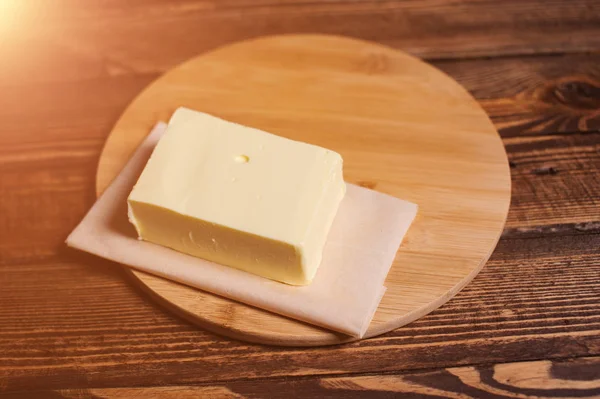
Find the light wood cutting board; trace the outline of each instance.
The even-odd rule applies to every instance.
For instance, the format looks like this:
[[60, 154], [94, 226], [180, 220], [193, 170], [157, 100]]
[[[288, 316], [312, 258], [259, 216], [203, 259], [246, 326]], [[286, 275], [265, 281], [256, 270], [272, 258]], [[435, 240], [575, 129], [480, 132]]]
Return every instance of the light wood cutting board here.
[[[476, 275], [488, 259], [502, 232], [510, 202], [510, 172], [502, 141], [486, 114], [464, 88], [439, 70], [402, 52], [376, 44], [348, 38], [318, 35], [287, 35], [262, 38], [233, 44], [199, 56], [173, 69], [148, 86], [126, 109], [108, 138], [100, 160], [97, 176], [97, 193], [101, 193], [123, 166], [131, 154], [157, 121], [166, 121], [177, 107], [184, 106], [283, 136], [333, 149], [343, 155], [345, 180], [419, 204], [419, 214], [400, 249], [385, 283], [388, 289], [365, 337], [372, 337], [402, 326], [430, 312], [450, 299]], [[325, 345], [351, 341], [351, 338], [140, 272], [132, 271], [133, 279], [163, 305], [206, 329], [228, 336], [259, 343], [294, 346]]]

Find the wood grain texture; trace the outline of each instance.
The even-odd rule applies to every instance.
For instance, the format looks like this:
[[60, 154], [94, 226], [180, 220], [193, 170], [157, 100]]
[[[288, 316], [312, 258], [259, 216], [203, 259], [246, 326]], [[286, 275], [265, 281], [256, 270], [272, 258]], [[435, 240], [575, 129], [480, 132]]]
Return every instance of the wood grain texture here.
[[[596, 198], [598, 167], [593, 151], [600, 139], [598, 126], [598, 30], [600, 14], [596, 0], [467, 0], [342, 1], [244, 0], [23, 1], [5, 0], [0, 3], [0, 278], [0, 391], [20, 392], [7, 397], [110, 396], [109, 387], [127, 388], [125, 396], [149, 396], [142, 388], [168, 390], [154, 386], [179, 385], [182, 393], [195, 384], [205, 391], [222, 393], [233, 384], [249, 398], [282, 391], [294, 398], [305, 391], [328, 397], [365, 397], [365, 391], [322, 389], [320, 379], [375, 378], [373, 397], [400, 396], [385, 391], [387, 374], [414, 374], [423, 369], [460, 366], [490, 369], [476, 364], [599, 355], [598, 264], [600, 221], [590, 198]], [[512, 166], [514, 191], [507, 229], [493, 257], [473, 283], [440, 309], [405, 328], [368, 341], [331, 348], [286, 351], [245, 345], [201, 331], [155, 306], [125, 281], [119, 267], [62, 249], [62, 241], [92, 203], [95, 168], [104, 139], [127, 103], [159, 74], [186, 59], [223, 44], [260, 35], [294, 32], [335, 33], [378, 41], [426, 58], [467, 87], [489, 114], [505, 139]], [[527, 370], [543, 370], [527, 378], [545, 391], [517, 391], [513, 377], [501, 388], [513, 393], [494, 393], [473, 378], [467, 386], [440, 370], [427, 372], [401, 396], [424, 397], [431, 389], [446, 390], [441, 397], [460, 397], [458, 391], [467, 390], [466, 396], [543, 397], [562, 396], [599, 397], [580, 385], [556, 386], [557, 380], [597, 380], [597, 362], [587, 359], [553, 363], [550, 370], [528, 363], [516, 375], [527, 375]]]
[[[67, 125], [59, 130], [74, 137], [60, 140], [60, 136], [46, 141], [42, 137], [37, 141], [3, 145], [8, 151], [0, 151], [0, 190], [3, 194], [0, 203], [0, 225], [3, 229], [0, 244], [0, 264], [27, 262], [54, 256], [60, 253], [65, 238], [93, 203], [95, 197], [93, 179], [103, 141], [103, 132], [95, 132], [93, 125], [87, 130], [84, 120], [81, 127]], [[524, 138], [517, 143], [513, 138], [504, 140], [511, 162], [513, 194], [504, 237], [535, 237], [553, 235], [587, 234], [600, 232], [600, 218], [594, 192], [587, 189], [598, 185], [598, 138], [596, 134], [573, 134], [568, 137], [559, 135]], [[34, 223], [36, 218], [43, 216], [45, 221], [42, 225]], [[26, 130], [22, 135], [29, 134], [35, 137], [35, 130]], [[101, 116], [88, 116], [93, 120]], [[83, 137], [76, 140], [77, 133]], [[86, 133], [92, 136], [85, 138]]]
[[[419, 210], [385, 281], [387, 290], [365, 335], [372, 337], [402, 326], [424, 315], [447, 301], [476, 275], [490, 255], [503, 229], [510, 201], [510, 174], [502, 142], [486, 114], [461, 86], [444, 74], [419, 60], [384, 46], [348, 38], [319, 35], [290, 35], [268, 37], [227, 46], [193, 59], [175, 68], [148, 86], [126, 109], [108, 138], [99, 163], [97, 185], [99, 193], [117, 175], [133, 151], [155, 123], [167, 120], [175, 108], [184, 106], [290, 138], [330, 148], [344, 157], [344, 179], [351, 183], [372, 185], [377, 190], [418, 204]], [[156, 300], [203, 327], [235, 338], [266, 344], [298, 346], [324, 345], [348, 342], [351, 338], [134, 270], [132, 274]]]
[[[247, 398], [288, 398], [303, 397], [326, 398], [336, 397], [345, 398], [390, 398], [397, 397], [442, 398], [471, 398], [475, 397], [512, 398], [591, 398], [600, 396], [600, 358], [592, 357], [563, 361], [534, 361], [484, 366], [448, 368], [442, 370], [396, 374], [337, 377], [313, 377], [298, 379], [243, 381], [197, 386], [182, 386], [127, 388], [68, 389], [49, 391], [28, 392], [14, 397], [31, 398], [39, 397], [81, 399], [101, 397], [120, 398], [145, 398], [150, 397], [173, 398], [195, 398], [199, 397], [240, 399]], [[0, 396], [7, 399], [14, 395]]]
[[301, 349], [281, 348], [247, 344], [213, 335], [184, 322], [165, 312], [123, 282], [121, 267], [70, 250], [57, 260], [2, 267], [0, 275], [0, 303], [9, 304], [0, 310], [0, 387], [7, 391], [45, 389], [128, 386], [180, 385], [272, 377], [397, 372], [438, 367], [452, 367], [475, 364], [600, 355], [600, 286], [600, 263], [591, 249], [600, 246], [600, 234], [580, 237], [563, 237], [502, 240], [490, 261], [475, 280], [444, 306], [414, 323], [380, 337], [341, 346]]
[[[155, 381], [196, 381], [196, 372], [207, 377], [236, 379], [235, 373], [247, 368], [254, 370], [256, 357], [250, 356], [248, 362], [237, 363], [233, 359], [246, 351], [247, 346], [234, 342], [232, 351], [220, 352], [228, 341], [195, 329], [161, 311], [125, 284], [118, 269], [94, 258], [58, 251], [59, 246], [70, 227], [63, 224], [65, 215], [82, 216], [93, 199], [92, 187], [75, 186], [93, 174], [95, 155], [88, 164], [88, 169], [68, 168], [63, 188], [45, 192], [62, 215], [51, 216], [45, 221], [50, 227], [33, 242], [22, 239], [36, 230], [31, 228], [13, 239], [19, 230], [12, 230], [11, 237], [3, 236], [2, 244], [19, 245], [24, 253], [40, 246], [46, 255], [58, 253], [58, 261], [6, 265], [0, 272], [3, 331], [0, 336], [0, 380], [10, 387], [31, 388], [127, 384], [151, 384]], [[598, 354], [598, 289], [599, 274], [597, 254], [589, 251], [600, 246], [596, 236], [548, 238], [561, 232], [527, 230], [547, 238], [520, 240], [503, 239], [487, 266], [474, 282], [438, 311], [413, 324], [399, 337], [392, 332], [379, 346], [366, 350], [350, 346], [346, 355], [339, 357], [337, 351], [322, 354], [328, 359], [316, 364], [303, 357], [295, 366], [317, 367], [327, 374], [330, 361], [350, 363], [349, 369], [360, 369], [362, 353], [369, 362], [363, 370], [375, 372], [380, 361], [392, 368], [396, 357], [406, 368], [435, 367], [438, 361], [453, 364]], [[567, 179], [547, 196], [536, 196], [541, 190], [531, 191], [526, 201], [513, 203], [512, 213], [528, 214], [523, 205], [530, 204], [532, 209], [550, 209], [555, 218], [563, 214], [565, 226], [572, 212], [585, 205], [572, 179]], [[527, 156], [532, 162], [550, 152], [569, 145], [562, 136], [548, 136], [546, 141], [537, 139], [507, 147], [510, 155]], [[48, 200], [31, 190], [5, 204], [19, 213], [4, 214], [13, 222], [28, 226], [32, 211]], [[3, 187], [4, 193], [43, 183], [46, 177], [36, 172], [48, 164], [33, 162], [19, 172], [34, 179], [13, 179], [13, 185]], [[545, 187], [548, 178], [558, 176], [521, 173], [514, 178], [515, 196], [529, 185]], [[280, 358], [279, 352], [269, 352], [261, 358], [265, 365], [260, 375], [268, 375]], [[579, 166], [582, 149], [575, 146], [564, 158], [565, 165]], [[592, 184], [597, 171], [591, 163], [577, 185]], [[221, 359], [233, 367], [232, 374], [215, 373]], [[206, 352], [219, 354], [214, 361], [197, 368]], [[381, 359], [381, 352], [392, 348], [390, 363]], [[96, 373], [94, 378], [74, 377], [74, 372]], [[70, 187], [83, 198], [70, 202]], [[566, 203], [571, 199], [573, 206], [550, 206], [556, 201]], [[152, 364], [152, 359], [166, 363], [157, 369]], [[594, 135], [578, 135], [579, 140], [591, 140]], [[191, 350], [184, 363], [176, 359]], [[520, 237], [529, 233], [516, 231], [513, 236]], [[482, 343], [492, 334], [496, 337], [486, 344]], [[585, 234], [585, 224], [580, 224], [580, 233]], [[74, 257], [71, 263], [64, 265], [64, 260]], [[25, 200], [28, 206], [15, 207]], [[57, 157], [58, 165], [66, 159]]]
[[[4, 390], [21, 390], [124, 386], [144, 386], [160, 384], [189, 384], [280, 376], [333, 375], [352, 373], [390, 372], [436, 367], [447, 367], [482, 363], [600, 355], [600, 289], [597, 282], [600, 278], [600, 265], [588, 249], [600, 246], [600, 235], [593, 236], [503, 240], [487, 266], [474, 281], [443, 307], [406, 327], [377, 338], [337, 347], [328, 347], [299, 350], [250, 345], [218, 337], [182, 322], [157, 308], [125, 284], [120, 269], [90, 256], [71, 251], [55, 261], [2, 267], [0, 275], [0, 303], [11, 304], [2, 308], [0, 331], [0, 380]], [[515, 253], [528, 255], [515, 260]], [[32, 275], [40, 275], [37, 279], [27, 278]], [[45, 312], [39, 311], [42, 302]]]
[[0, 101], [0, 264], [47, 257], [56, 254], [63, 245], [65, 237], [81, 218], [94, 199], [93, 178], [98, 158], [107, 133], [126, 105], [151, 79], [143, 76], [71, 83], [41, 85], [36, 88], [4, 87]]
[[[519, 138], [508, 138], [503, 141], [509, 154], [513, 186], [513, 197], [504, 236], [540, 234], [591, 233], [600, 231], [600, 196], [598, 192], [600, 185], [600, 140], [597, 134], [573, 134]], [[569, 225], [560, 228], [561, 224]]]
[[[454, 78], [472, 94], [484, 108], [503, 137], [538, 135], [561, 132], [600, 131], [600, 120], [598, 116], [600, 93], [597, 89], [600, 85], [600, 55], [562, 55], [438, 61], [433, 64]], [[105, 137], [123, 109], [140, 90], [160, 75], [154, 73], [94, 77], [66, 82], [43, 83], [28, 81], [23, 85], [12, 84], [1, 86], [4, 95], [0, 97], [0, 126], [5, 133], [0, 138], [2, 154], [25, 151], [23, 155], [38, 157], [32, 150], [69, 140], [87, 138], [93, 134], [99, 141]], [[77, 68], [77, 61], [59, 58], [63, 69]], [[28, 144], [42, 139], [34, 148], [24, 148]]]
[[288, 0], [213, 1], [207, 0], [144, 1], [92, 1], [61, 0], [49, 2], [9, 2], [16, 4], [2, 11], [11, 24], [5, 24], [0, 32], [6, 38], [0, 48], [4, 56], [0, 69], [0, 85], [46, 80], [60, 81], [75, 79], [136, 73], [163, 72], [198, 54], [232, 42], [267, 35], [298, 33], [320, 33], [352, 36], [389, 45], [426, 59], [455, 58], [544, 53], [597, 51], [600, 47], [600, 39], [597, 33], [600, 18], [595, 0], [505, 0], [500, 4], [494, 0], [451, 0], [324, 1]]
[[527, 135], [538, 135], [561, 132], [565, 133], [587, 131], [600, 131], [600, 55], [590, 54], [517, 57], [463, 61], [440, 61], [434, 64], [453, 77], [470, 91], [490, 116], [504, 138]]
[[[0, 182], [3, 194], [0, 203], [0, 225], [4, 226], [0, 241], [0, 262], [20, 261], [56, 254], [64, 239], [94, 200], [93, 179], [98, 158], [106, 136], [128, 102], [158, 75], [150, 74], [111, 76], [67, 83], [56, 83], [3, 87], [0, 102]], [[455, 78], [479, 100], [499, 129], [513, 165], [511, 170], [514, 190], [506, 234], [583, 234], [598, 230], [598, 216], [588, 188], [597, 185], [598, 159], [594, 154], [598, 147], [597, 135], [581, 135], [576, 132], [582, 127], [577, 118], [567, 126], [542, 123], [534, 130], [526, 123], [531, 119], [543, 120], [549, 116], [564, 118], [571, 114], [550, 106], [546, 114], [536, 111], [545, 108], [543, 103], [538, 104], [528, 93], [539, 87], [552, 87], [556, 82], [578, 76], [585, 80], [593, 80], [600, 68], [600, 56], [570, 55], [564, 56], [534, 57], [440, 62], [435, 65]], [[598, 131], [598, 119], [588, 117], [584, 131]], [[44, 214], [46, 224], [35, 226], [34, 221], [41, 209], [53, 210]], [[502, 129], [507, 114], [516, 125]], [[525, 138], [519, 142], [512, 138], [546, 134], [545, 138]], [[573, 134], [573, 138], [546, 135], [550, 133]], [[559, 173], [544, 174], [544, 170], [551, 167]], [[529, 98], [527, 105], [519, 102], [515, 98]], [[510, 111], [496, 104], [510, 104]], [[527, 213], [535, 208], [536, 217]], [[598, 110], [591, 109], [586, 115], [590, 115]], [[585, 96], [575, 102], [585, 102]], [[26, 240], [33, 235], [36, 240]], [[576, 215], [577, 221], [569, 220]], [[524, 164], [518, 158], [526, 159]]]
[[[56, 93], [62, 86], [54, 85], [51, 92], [40, 100], [34, 109], [40, 117], [29, 118], [26, 109], [13, 108], [15, 113], [9, 129], [17, 134], [0, 136], [4, 149], [11, 142], [10, 151], [4, 151], [0, 180], [2, 184], [3, 227], [1, 239], [3, 260], [6, 264], [27, 261], [64, 254], [60, 251], [63, 238], [83, 215], [93, 200], [93, 175], [104, 133], [96, 127], [96, 121], [101, 121], [102, 126], [109, 126], [119, 112], [119, 103], [125, 104], [145, 83], [129, 83], [129, 79], [119, 78], [112, 84], [113, 80], [91, 81], [80, 87], [81, 82], [67, 87], [72, 88], [66, 92], [96, 93], [104, 87], [119, 94], [112, 96], [105, 94], [106, 102], [88, 100], [88, 106], [79, 113], [69, 114], [69, 108], [77, 106], [82, 97], [69, 96], [60, 108], [55, 106], [51, 93]], [[513, 202], [509, 216], [509, 237], [542, 236], [594, 232], [599, 219], [586, 204], [586, 198], [579, 187], [595, 187], [597, 176], [597, 166], [587, 149], [598, 142], [595, 134], [574, 134], [571, 139], [560, 136], [530, 137], [506, 147], [511, 158], [527, 158], [525, 165], [515, 164], [514, 168], [521, 169], [522, 173], [513, 173]], [[72, 297], [68, 287], [63, 287], [62, 294], [52, 290], [27, 285], [32, 275], [39, 275], [43, 282], [50, 272], [64, 277], [68, 285], [78, 280], [68, 276], [71, 272], [43, 263], [43, 268], [33, 271], [25, 267], [26, 273], [11, 276], [10, 280], [2, 282], [2, 288], [24, 286], [37, 293], [43, 293], [40, 301], [52, 309], [59, 294], [66, 296], [60, 312], [53, 312], [42, 326], [50, 333], [26, 344], [32, 349], [37, 344], [61, 345], [59, 337], [64, 333], [78, 335], [70, 330], [73, 320], [63, 324], [60, 317], [72, 311], [80, 300], [78, 296]], [[92, 341], [103, 346], [101, 326], [123, 308], [100, 307], [104, 310], [88, 328], [97, 332]], [[538, 218], [541, 227], [537, 228], [529, 223], [519, 227], [519, 220], [524, 220], [531, 209], [544, 210], [556, 224], [544, 225], [545, 217]], [[8, 314], [25, 318], [32, 317], [33, 307], [28, 313], [20, 314], [19, 308], [13, 306], [14, 295], [3, 298], [2, 303]], [[532, 173], [560, 154], [561, 166], [557, 174]], [[50, 202], [56, 213], [44, 213], [45, 221], [43, 225], [35, 225], [36, 210], [44, 208]], [[536, 254], [538, 248], [534, 246], [511, 247], [509, 254]], [[70, 143], [76, 151], [61, 151], [50, 143]], [[586, 222], [570, 224], [571, 215], [581, 218], [582, 212], [588, 212]], [[83, 259], [77, 267], [103, 267], [89, 259]], [[590, 346], [576, 339], [567, 348]], [[129, 289], [115, 279], [111, 284], [122, 290]], [[522, 277], [524, 289], [532, 277], [525, 273]], [[569, 179], [556, 180], [563, 171], [571, 174]], [[57, 170], [63, 170], [62, 178], [52, 186], [51, 181], [60, 174]], [[569, 293], [563, 298], [557, 290], [552, 296], [561, 300], [569, 299]], [[23, 331], [35, 332], [34, 325], [22, 326]], [[96, 134], [93, 143], [84, 139], [90, 133]], [[547, 343], [540, 357], [552, 352]], [[1, 122], [5, 128], [9, 113], [5, 113]], [[14, 130], [18, 125], [19, 117], [24, 126], [22, 130]], [[77, 342], [69, 341], [66, 346], [74, 348]], [[558, 265], [569, 263], [568, 257], [562, 259]], [[141, 313], [142, 317], [156, 317], [151, 313]], [[132, 301], [136, 296], [132, 294], [123, 301]], [[529, 351], [525, 345], [514, 351]], [[598, 243], [589, 243], [589, 248], [597, 248]], [[523, 200], [516, 201], [525, 188]], [[127, 341], [127, 334], [116, 335]], [[577, 308], [579, 302], [574, 302], [570, 309]], [[86, 302], [98, 301], [97, 295]], [[556, 338], [558, 346], [566, 343]], [[4, 348], [13, 343], [7, 339]], [[481, 316], [488, 310], [484, 309], [478, 312]], [[173, 325], [181, 325], [180, 321], [172, 321]], [[49, 190], [40, 191], [43, 187], [53, 187]], [[31, 374], [36, 378], [44, 377], [39, 374]], [[36, 240], [28, 240], [34, 233]], [[155, 308], [149, 308], [153, 312], [161, 312]], [[4, 323], [10, 325], [15, 322], [9, 320]], [[82, 344], [87, 345], [90, 341], [82, 340]], [[39, 140], [45, 145], [36, 145]], [[529, 165], [540, 165], [530, 169]], [[593, 292], [592, 300], [598, 296]], [[6, 195], [15, 192], [20, 195]]]

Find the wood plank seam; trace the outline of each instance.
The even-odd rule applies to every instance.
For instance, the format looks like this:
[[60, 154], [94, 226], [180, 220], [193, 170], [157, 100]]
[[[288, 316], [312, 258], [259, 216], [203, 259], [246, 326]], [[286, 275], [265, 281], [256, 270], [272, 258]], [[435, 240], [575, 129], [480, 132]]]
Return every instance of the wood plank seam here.
[[[331, 373], [298, 375], [263, 377], [249, 377], [225, 379], [219, 379], [208, 381], [196, 382], [191, 385], [181, 384], [182, 383], [157, 385], [143, 384], [125, 385], [95, 386], [86, 386], [86, 389], [119, 388], [143, 388], [166, 387], [198, 387], [228, 384], [242, 382], [260, 383], [265, 382], [294, 382], [312, 380], [316, 378], [321, 380], [326, 379], [334, 379], [364, 377], [395, 376], [412, 375], [418, 375], [450, 369], [474, 367], [494, 367], [498, 366], [531, 363], [540, 361], [565, 362], [577, 360], [600, 360], [600, 356], [567, 356], [563, 357], [554, 357], [534, 358], [523, 361], [492, 363], [481, 362], [479, 363], [467, 363], [455, 365], [447, 367], [431, 367], [371, 372], [341, 373]], [[0, 399], [3, 395], [10, 394], [42, 392], [46, 392], [46, 390], [2, 390], [0, 385]], [[62, 386], [58, 387], [53, 387], [52, 391], [75, 389], [80, 389], [67, 386]]]

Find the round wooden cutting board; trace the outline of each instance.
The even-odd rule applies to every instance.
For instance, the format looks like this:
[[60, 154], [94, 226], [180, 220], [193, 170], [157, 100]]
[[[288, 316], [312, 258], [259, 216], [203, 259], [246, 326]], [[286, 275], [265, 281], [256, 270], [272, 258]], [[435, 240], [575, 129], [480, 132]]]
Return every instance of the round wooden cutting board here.
[[[385, 283], [387, 291], [365, 337], [382, 334], [413, 321], [443, 304], [474, 278], [490, 256], [502, 232], [510, 202], [510, 174], [506, 154], [500, 137], [486, 114], [464, 88], [444, 73], [409, 55], [381, 45], [349, 38], [318, 35], [290, 35], [261, 38], [229, 45], [199, 56], [173, 69], [148, 86], [129, 106], [118, 121], [107, 141], [100, 160], [97, 177], [97, 192], [101, 193], [122, 168], [130, 155], [158, 120], [167, 121], [177, 107], [184, 106], [290, 138], [330, 148], [343, 155], [345, 180], [419, 204], [419, 213], [399, 251]], [[140, 272], [132, 271], [135, 280], [160, 303], [204, 328], [227, 336], [260, 343], [296, 346], [336, 344], [354, 339]]]

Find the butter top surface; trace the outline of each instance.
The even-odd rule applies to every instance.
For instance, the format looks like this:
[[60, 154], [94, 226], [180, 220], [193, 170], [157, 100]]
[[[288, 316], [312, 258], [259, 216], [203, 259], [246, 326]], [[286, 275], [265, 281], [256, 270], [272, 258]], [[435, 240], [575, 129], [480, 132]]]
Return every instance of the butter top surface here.
[[129, 200], [150, 203], [187, 216], [294, 245], [302, 246], [319, 210], [319, 206], [327, 188], [341, 169], [342, 158], [338, 153], [321, 147], [284, 138], [252, 128], [229, 122], [207, 114], [180, 107], [171, 118], [165, 135], [161, 138], [137, 183], [129, 196]]

